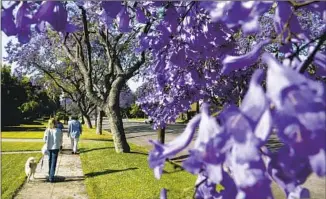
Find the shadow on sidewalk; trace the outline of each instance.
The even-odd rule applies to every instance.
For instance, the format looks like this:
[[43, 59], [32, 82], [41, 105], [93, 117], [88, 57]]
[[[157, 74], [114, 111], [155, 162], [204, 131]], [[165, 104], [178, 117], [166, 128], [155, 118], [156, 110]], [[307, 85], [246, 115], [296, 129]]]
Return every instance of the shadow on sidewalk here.
[[130, 168], [118, 170], [113, 170], [109, 169], [102, 171], [98, 172], [94, 172], [85, 174], [86, 177], [89, 178], [101, 175], [104, 175], [112, 173], [121, 172], [131, 170], [135, 170], [139, 168], [134, 167], [132, 168]]

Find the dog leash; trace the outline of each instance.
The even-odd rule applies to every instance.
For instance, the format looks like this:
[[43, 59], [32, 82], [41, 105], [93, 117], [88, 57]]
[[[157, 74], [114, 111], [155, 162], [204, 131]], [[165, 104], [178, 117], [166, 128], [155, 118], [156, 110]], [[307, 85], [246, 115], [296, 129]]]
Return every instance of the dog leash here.
[[41, 170], [43, 166], [44, 155], [42, 157], [41, 166]]

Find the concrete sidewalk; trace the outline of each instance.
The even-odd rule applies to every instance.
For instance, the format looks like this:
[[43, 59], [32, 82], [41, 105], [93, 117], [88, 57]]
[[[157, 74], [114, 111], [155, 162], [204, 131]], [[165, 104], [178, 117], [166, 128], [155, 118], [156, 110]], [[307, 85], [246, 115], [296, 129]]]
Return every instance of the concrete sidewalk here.
[[63, 149], [61, 153], [58, 157], [57, 163], [56, 174], [56, 183], [50, 183], [45, 181], [48, 176], [48, 156], [44, 156], [43, 167], [41, 168], [42, 159], [37, 167], [35, 178], [28, 183], [26, 181], [21, 189], [14, 198], [19, 199], [72, 199], [70, 198], [79, 199], [86, 199], [88, 198], [84, 181], [84, 177], [81, 166], [81, 161], [79, 155], [72, 155], [70, 147], [70, 140], [65, 133], [63, 139]]

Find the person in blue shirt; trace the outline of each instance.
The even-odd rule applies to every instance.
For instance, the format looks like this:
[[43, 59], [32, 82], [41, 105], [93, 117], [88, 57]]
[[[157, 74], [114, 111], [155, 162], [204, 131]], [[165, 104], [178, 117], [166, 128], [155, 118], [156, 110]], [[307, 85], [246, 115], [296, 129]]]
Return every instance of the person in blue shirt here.
[[78, 154], [78, 144], [79, 138], [82, 133], [82, 126], [80, 122], [78, 121], [78, 117], [74, 115], [68, 123], [68, 137], [72, 138], [71, 139], [72, 154]]

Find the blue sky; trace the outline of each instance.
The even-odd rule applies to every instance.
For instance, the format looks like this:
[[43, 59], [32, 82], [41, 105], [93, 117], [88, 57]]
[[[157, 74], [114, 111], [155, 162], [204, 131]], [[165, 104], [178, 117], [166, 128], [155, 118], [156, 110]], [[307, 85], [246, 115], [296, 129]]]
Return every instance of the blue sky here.
[[[2, 63], [6, 63], [3, 61], [3, 57], [6, 57], [7, 55], [7, 53], [4, 47], [5, 47], [7, 43], [11, 40], [13, 40], [13, 42], [17, 42], [17, 40], [14, 36], [8, 37], [2, 32], [1, 33], [2, 35], [1, 46], [2, 44], [1, 49], [2, 47], [1, 52], [2, 58], [1, 56]], [[142, 84], [142, 82], [131, 80], [130, 79], [127, 83], [131, 89], [131, 90], [135, 92], [138, 87]], [[12, 64], [12, 67], [14, 68], [17, 66], [14, 64]]]

